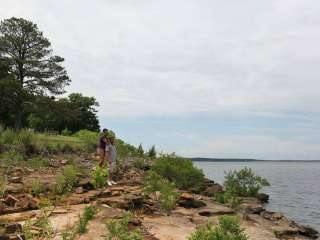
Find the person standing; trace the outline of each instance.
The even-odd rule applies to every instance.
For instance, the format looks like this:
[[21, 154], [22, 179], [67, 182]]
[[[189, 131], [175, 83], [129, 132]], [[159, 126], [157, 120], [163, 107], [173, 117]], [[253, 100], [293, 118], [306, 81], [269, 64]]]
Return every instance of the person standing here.
[[118, 184], [114, 181], [113, 180], [113, 174], [116, 167], [117, 159], [117, 155], [115, 143], [115, 139], [114, 136], [111, 136], [107, 141], [108, 143], [106, 147], [107, 149], [106, 151], [107, 153], [109, 165], [109, 177], [108, 184], [109, 186], [109, 182], [112, 184]]
[[107, 139], [108, 129], [103, 129], [102, 133], [100, 137], [97, 151], [99, 156], [99, 166], [102, 167], [103, 167], [106, 156], [106, 151]]

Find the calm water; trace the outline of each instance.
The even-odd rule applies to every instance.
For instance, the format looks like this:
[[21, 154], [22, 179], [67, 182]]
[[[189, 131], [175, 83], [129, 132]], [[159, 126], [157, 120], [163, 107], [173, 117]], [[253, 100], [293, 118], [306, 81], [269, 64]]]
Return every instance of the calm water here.
[[270, 194], [270, 200], [266, 208], [269, 210], [282, 212], [288, 217], [302, 224], [311, 226], [320, 231], [320, 162], [291, 162], [240, 162], [195, 162], [195, 165], [202, 169], [207, 177], [219, 183], [223, 183], [224, 177], [224, 172], [229, 170], [240, 169], [246, 166], [251, 168], [258, 174], [268, 179], [272, 186], [263, 189], [263, 192]]

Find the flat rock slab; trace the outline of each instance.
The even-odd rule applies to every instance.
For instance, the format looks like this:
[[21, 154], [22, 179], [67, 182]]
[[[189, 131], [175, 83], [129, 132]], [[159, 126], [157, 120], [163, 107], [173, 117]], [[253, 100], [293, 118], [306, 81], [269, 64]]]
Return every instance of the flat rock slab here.
[[227, 215], [234, 214], [235, 212], [234, 210], [228, 207], [215, 203], [210, 202], [206, 202], [207, 206], [199, 209], [198, 214], [202, 216], [208, 216], [206, 217], [221, 215]]
[[145, 216], [142, 221], [143, 226], [155, 237], [161, 240], [183, 240], [187, 239], [190, 234], [195, 231], [196, 225], [191, 223], [189, 219], [185, 217], [173, 216]]

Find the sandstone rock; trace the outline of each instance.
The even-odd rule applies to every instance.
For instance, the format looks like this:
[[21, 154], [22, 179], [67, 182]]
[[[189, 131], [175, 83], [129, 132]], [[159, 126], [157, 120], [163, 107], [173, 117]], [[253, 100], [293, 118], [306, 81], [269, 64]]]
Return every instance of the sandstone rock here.
[[299, 231], [299, 232], [301, 235], [309, 237], [313, 239], [317, 239], [319, 236], [319, 232], [312, 228], [313, 227], [307, 226], [303, 226], [298, 224], [294, 222], [290, 225], [293, 227], [297, 228]]
[[9, 177], [9, 182], [12, 183], [22, 183], [22, 176], [14, 176], [10, 178]]
[[180, 199], [185, 200], [193, 200], [194, 199], [194, 195], [184, 192], [180, 195]]
[[39, 208], [40, 200], [36, 198], [31, 198], [29, 201], [29, 208], [33, 210], [34, 209], [38, 209]]
[[278, 212], [264, 211], [259, 214], [264, 218], [268, 220], [275, 221], [277, 221], [281, 219], [282, 217], [283, 219], [283, 214]]
[[18, 232], [22, 232], [22, 225], [19, 223], [12, 223], [5, 226], [5, 234], [13, 234]]
[[207, 186], [203, 192], [204, 195], [212, 197], [213, 196], [217, 193], [219, 193], [223, 192], [223, 189], [221, 185], [217, 184], [214, 184], [210, 186]]
[[112, 191], [109, 189], [105, 189], [107, 190], [102, 191], [99, 196], [100, 197], [104, 198], [107, 197], [111, 197], [112, 195]]
[[16, 205], [16, 203], [20, 202], [19, 201], [19, 199], [18, 199], [12, 195], [10, 194], [5, 198], [4, 202], [9, 206], [13, 206], [12, 207]]

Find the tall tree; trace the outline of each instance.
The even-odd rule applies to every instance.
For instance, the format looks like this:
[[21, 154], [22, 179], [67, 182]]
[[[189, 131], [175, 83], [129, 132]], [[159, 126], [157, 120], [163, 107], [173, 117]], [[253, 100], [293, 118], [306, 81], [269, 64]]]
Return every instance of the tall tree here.
[[[52, 55], [51, 43], [48, 39], [44, 37], [42, 32], [38, 29], [37, 25], [25, 19], [12, 17], [12, 18], [1, 21], [0, 26], [0, 58], [8, 63], [9, 71], [19, 82], [21, 88], [30, 94], [37, 95], [56, 94], [60, 94], [64, 93], [64, 87], [70, 83], [70, 80], [65, 69], [61, 64], [65, 60], [61, 57]], [[17, 95], [17, 103], [16, 107], [17, 113], [15, 119], [15, 128], [21, 128], [21, 123], [23, 108], [23, 98]]]

